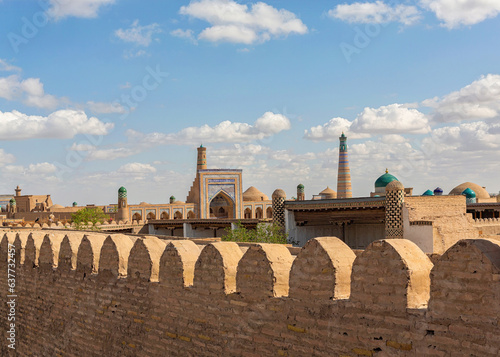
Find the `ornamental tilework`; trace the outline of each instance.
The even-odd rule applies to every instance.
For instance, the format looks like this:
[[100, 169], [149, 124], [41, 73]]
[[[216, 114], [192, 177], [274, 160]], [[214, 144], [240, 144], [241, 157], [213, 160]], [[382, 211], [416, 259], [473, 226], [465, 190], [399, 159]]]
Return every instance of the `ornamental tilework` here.
[[273, 209], [273, 222], [278, 225], [282, 227], [285, 227], [285, 214], [284, 205], [285, 199], [281, 197], [275, 197], [272, 199], [273, 205], [272, 203]]
[[218, 193], [222, 191], [223, 192], [227, 195], [234, 201], [235, 201], [235, 185], [233, 184], [220, 184], [214, 185], [210, 184], [209, 186], [208, 184], [208, 201], [210, 202]]
[[404, 199], [404, 190], [398, 190], [396, 191], [387, 191], [386, 194], [385, 224], [385, 234], [386, 238], [403, 238], [404, 231], [403, 230], [403, 221], [402, 210]]

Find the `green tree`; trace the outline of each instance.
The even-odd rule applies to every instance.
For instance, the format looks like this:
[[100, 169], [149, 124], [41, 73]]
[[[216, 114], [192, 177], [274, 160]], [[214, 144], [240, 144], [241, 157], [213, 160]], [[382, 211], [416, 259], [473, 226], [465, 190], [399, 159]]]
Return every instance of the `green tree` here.
[[96, 230], [100, 228], [94, 226], [98, 222], [102, 224], [108, 217], [100, 208], [94, 207], [87, 207], [78, 211], [72, 215], [72, 220], [75, 224], [75, 228], [79, 230], [88, 229], [87, 224], [88, 222], [92, 223], [91, 229]]
[[248, 229], [241, 224], [238, 220], [236, 229], [232, 230], [229, 228], [226, 229], [227, 235], [221, 238], [223, 241], [246, 242], [268, 243], [283, 244], [287, 244], [288, 234], [283, 232], [281, 227], [273, 223], [258, 223], [255, 229]]

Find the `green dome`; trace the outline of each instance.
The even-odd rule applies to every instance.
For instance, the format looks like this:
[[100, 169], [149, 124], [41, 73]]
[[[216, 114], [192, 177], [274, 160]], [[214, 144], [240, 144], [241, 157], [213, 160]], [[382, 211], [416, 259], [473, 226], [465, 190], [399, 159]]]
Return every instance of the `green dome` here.
[[296, 187], [299, 189], [304, 189], [304, 185], [302, 184], [300, 184]]
[[434, 196], [434, 192], [429, 189], [423, 193], [422, 196]]
[[126, 193], [127, 191], [123, 186], [119, 188], [118, 192], [121, 193]]
[[77, 202], [73, 202], [72, 206], [73, 205], [75, 207], [78, 205]]
[[175, 200], [176, 199], [175, 196], [171, 195], [173, 196], [170, 196], [171, 201], [172, 200]]
[[16, 202], [14, 198], [11, 198], [10, 201], [11, 204], [15, 204]]
[[399, 181], [396, 177], [388, 173], [388, 171], [386, 168], [386, 173], [379, 177], [375, 182], [375, 188], [385, 188], [390, 182], [395, 181]]
[[468, 198], [476, 198], [476, 194], [472, 189], [468, 188], [466, 189], [462, 192], [462, 195], [465, 195], [467, 199]]

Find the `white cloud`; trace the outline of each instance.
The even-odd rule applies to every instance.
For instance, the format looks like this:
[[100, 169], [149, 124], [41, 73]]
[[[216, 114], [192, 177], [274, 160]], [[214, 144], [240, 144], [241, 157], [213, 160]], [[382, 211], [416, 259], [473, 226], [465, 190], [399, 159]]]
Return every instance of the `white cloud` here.
[[60, 110], [50, 114], [46, 117], [40, 116], [30, 116], [17, 111], [7, 112], [0, 112], [0, 140], [19, 140], [35, 138], [55, 138], [62, 139], [71, 138], [78, 134], [105, 135], [115, 126], [111, 123], [105, 123], [94, 117], [88, 117], [83, 111], [71, 110]]
[[411, 25], [419, 21], [421, 17], [420, 12], [415, 6], [411, 6], [399, 4], [392, 7], [386, 4], [382, 1], [377, 1], [373, 3], [366, 2], [362, 3], [358, 2], [350, 4], [346, 4], [338, 5], [327, 13], [330, 17], [335, 18], [352, 23], [374, 23], [378, 24], [392, 22], [398, 22], [407, 25]]
[[85, 157], [86, 161], [101, 160], [113, 160], [130, 156], [138, 153], [138, 151], [126, 148], [113, 148], [111, 149], [107, 149], [91, 150], [86, 158]]
[[224, 121], [213, 127], [206, 125], [199, 127], [189, 127], [172, 134], [156, 133], [145, 134], [132, 130], [127, 130], [127, 135], [132, 142], [140, 143], [148, 145], [176, 144], [189, 145], [203, 143], [235, 143], [248, 142], [256, 140], [260, 140], [278, 133], [282, 131], [290, 129], [291, 125], [289, 119], [283, 115], [270, 112], [266, 112], [263, 116], [256, 120], [255, 125], [228, 121]]
[[438, 128], [432, 131], [430, 137], [424, 139], [424, 143], [433, 147], [436, 152], [451, 150], [462, 152], [467, 151], [500, 150], [500, 124], [496, 123], [487, 123], [482, 121], [464, 123], [457, 126], [449, 126]]
[[102, 6], [115, 4], [115, 0], [49, 0], [51, 6], [48, 11], [48, 14], [55, 19], [59, 19], [67, 17], [94, 18], [97, 17], [99, 10]]
[[491, 119], [500, 117], [500, 75], [488, 74], [487, 76], [483, 76], [478, 80], [471, 83], [458, 91], [453, 92], [441, 98], [434, 98], [423, 101], [421, 105], [433, 108], [431, 115], [432, 119], [437, 122], [458, 122], [466, 120]]
[[202, 39], [214, 42], [226, 42], [250, 44], [264, 42], [274, 38], [282, 37], [291, 34], [305, 34], [308, 30], [306, 25], [291, 12], [284, 9], [279, 10], [265, 3], [261, 2], [251, 4], [251, 9], [246, 5], [239, 4], [231, 0], [202, 0], [198, 1], [192, 1], [189, 5], [181, 7], [180, 13], [184, 15], [188, 15], [195, 18], [207, 21], [211, 26], [205, 29], [198, 35], [198, 39]]
[[420, 0], [420, 5], [425, 8], [435, 13], [436, 17], [443, 22], [443, 26], [451, 29], [459, 27], [463, 25], [473, 25], [481, 22], [487, 19], [496, 17], [500, 12], [500, 2], [496, 0]]
[[105, 102], [96, 102], [90, 101], [86, 103], [88, 107], [93, 113], [102, 113], [106, 114], [113, 113], [118, 113], [122, 114], [127, 112], [127, 111], [120, 103], [116, 102], [111, 103]]
[[0, 71], [13, 72], [20, 72], [21, 70], [21, 68], [15, 66], [8, 63], [6, 60], [0, 59]]
[[53, 173], [57, 171], [57, 167], [54, 164], [46, 162], [42, 162], [44, 163], [30, 164], [26, 170], [26, 173], [31, 174], [48, 174]]
[[126, 42], [133, 43], [140, 46], [148, 47], [151, 43], [153, 39], [153, 35], [163, 32], [160, 28], [159, 24], [155, 23], [149, 24], [151, 25], [140, 26], [138, 20], [135, 20], [132, 24], [130, 28], [126, 29], [119, 29], [115, 31], [115, 36]]
[[357, 117], [353, 122], [350, 129], [355, 132], [364, 133], [372, 133], [388, 134], [405, 133], [422, 134], [430, 132], [430, 127], [426, 115], [415, 109], [410, 109], [401, 104], [392, 104], [387, 106], [383, 106], [376, 109], [367, 107]]
[[137, 163], [129, 163], [122, 166], [117, 170], [118, 173], [127, 174], [147, 174], [154, 173], [156, 172], [156, 168], [155, 168], [149, 164], [145, 164], [139, 163], [135, 162]]
[[0, 77], [0, 97], [9, 100], [20, 100], [26, 105], [40, 108], [53, 109], [61, 103], [67, 101], [63, 98], [58, 98], [52, 95], [45, 93], [43, 84], [39, 78], [28, 78], [23, 80], [17, 75], [12, 75], [7, 77]]
[[16, 160], [15, 159], [14, 155], [10, 154], [5, 152], [4, 149], [0, 149], [0, 166], [4, 166], [3, 165], [12, 163]]
[[189, 40], [194, 43], [196, 43], [197, 42], [195, 38], [194, 31], [189, 29], [187, 30], [178, 29], [171, 31], [170, 34], [175, 37], [188, 39]]
[[351, 139], [355, 139], [371, 137], [369, 134], [357, 133], [350, 130], [352, 122], [344, 118], [336, 117], [331, 119], [325, 124], [312, 127], [304, 132], [304, 138], [309, 140], [316, 141], [338, 141], [340, 136], [343, 131], [347, 137]]

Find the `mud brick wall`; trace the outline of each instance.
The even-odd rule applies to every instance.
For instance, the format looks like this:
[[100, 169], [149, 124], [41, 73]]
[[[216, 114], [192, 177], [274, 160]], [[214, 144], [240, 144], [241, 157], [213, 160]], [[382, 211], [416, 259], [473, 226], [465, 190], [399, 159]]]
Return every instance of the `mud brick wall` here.
[[409, 221], [432, 221], [436, 233], [434, 237], [434, 252], [442, 254], [449, 248], [458, 241], [464, 239], [478, 238], [480, 232], [472, 225], [473, 219], [466, 214], [466, 201], [465, 196], [411, 196], [405, 198], [404, 206], [408, 211]]
[[[460, 240], [433, 263], [414, 243], [401, 239], [378, 240], [357, 255], [338, 238], [321, 237], [309, 241], [295, 258], [282, 245], [258, 244], [243, 252], [234, 242], [219, 242], [200, 247], [188, 240], [162, 241], [153, 236], [133, 237], [117, 234], [104, 234], [20, 232], [4, 234], [0, 242], [0, 286], [5, 297], [8, 242], [15, 244], [17, 264], [16, 351], [9, 349], [4, 337], [0, 346], [0, 356], [292, 356], [500, 356], [500, 241], [485, 239]], [[7, 329], [7, 305], [3, 302], [0, 306], [0, 331], [5, 337]]]

